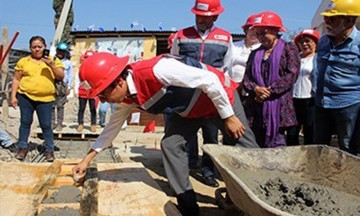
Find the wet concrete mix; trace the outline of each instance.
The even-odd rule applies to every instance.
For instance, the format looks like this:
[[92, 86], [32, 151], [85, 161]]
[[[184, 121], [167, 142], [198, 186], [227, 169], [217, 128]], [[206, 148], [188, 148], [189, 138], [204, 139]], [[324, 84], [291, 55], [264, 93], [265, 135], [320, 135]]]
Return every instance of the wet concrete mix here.
[[270, 205], [278, 209], [296, 215], [312, 216], [313, 215], [322, 216], [335, 215], [333, 216], [344, 215], [351, 216], [360, 215], [360, 197], [350, 194], [332, 189], [332, 188], [306, 182], [290, 180], [283, 175], [282, 178], [278, 177], [269, 179], [264, 183], [256, 185], [254, 192], [258, 197]]
[[[44, 199], [42, 203], [79, 203], [81, 200], [81, 191], [77, 188], [78, 187], [65, 185], [66, 186], [61, 186], [57, 192], [55, 192], [45, 199]], [[80, 213], [78, 209], [74, 209], [67, 207], [63, 207], [65, 208], [49, 208], [42, 211], [38, 216], [80, 216]]]
[[37, 215], [40, 216], [80, 216], [80, 212], [78, 210], [65, 207], [66, 208], [52, 209], [46, 209], [39, 214]]
[[69, 186], [65, 185], [67, 186], [61, 186], [58, 191], [54, 193], [50, 196], [43, 200], [43, 203], [73, 203], [80, 202], [81, 200], [81, 192], [77, 187], [73, 186]]

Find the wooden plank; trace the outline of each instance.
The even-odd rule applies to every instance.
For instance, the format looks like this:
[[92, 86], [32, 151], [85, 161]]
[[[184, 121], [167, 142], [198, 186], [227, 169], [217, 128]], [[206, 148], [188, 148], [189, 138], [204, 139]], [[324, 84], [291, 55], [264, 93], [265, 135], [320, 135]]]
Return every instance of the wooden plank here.
[[68, 165], [74, 165], [72, 166], [76, 165], [82, 161], [82, 159], [55, 159], [62, 162], [64, 167], [65, 164], [65, 166]]
[[[82, 139], [80, 140], [88, 139], [92, 140], [97, 138], [100, 134], [102, 132], [103, 128], [99, 127], [98, 126], [96, 132], [91, 132], [90, 130], [90, 126], [85, 124], [83, 132], [79, 132], [75, 129], [77, 128], [77, 124], [71, 123], [63, 123], [63, 127], [61, 131], [55, 131], [57, 130], [53, 130], [54, 138], [59, 139], [64, 139], [62, 140], [68, 139], [77, 140]], [[41, 128], [38, 126], [32, 130], [32, 137], [38, 138], [42, 138], [43, 136]]]
[[65, 164], [61, 166], [61, 170], [59, 175], [71, 175], [72, 173], [72, 168], [76, 165], [65, 165]]
[[56, 175], [60, 170], [61, 163], [55, 161], [54, 163], [43, 163], [39, 164], [29, 163], [18, 163], [12, 162], [8, 163], [0, 161], [0, 206], [1, 212], [6, 212], [6, 216], [11, 216], [34, 215], [37, 210], [37, 207], [39, 203], [46, 194], [48, 189], [52, 184]]
[[148, 216], [171, 215], [180, 215], [180, 214], [175, 206], [152, 178], [145, 168], [141, 163], [121, 163], [117, 164], [109, 163], [97, 164], [98, 172], [98, 215], [117, 215], [121, 216], [128, 215]]
[[70, 176], [60, 176], [56, 178], [54, 183], [53, 186], [58, 187], [66, 185], [74, 185], [74, 182], [72, 177]]

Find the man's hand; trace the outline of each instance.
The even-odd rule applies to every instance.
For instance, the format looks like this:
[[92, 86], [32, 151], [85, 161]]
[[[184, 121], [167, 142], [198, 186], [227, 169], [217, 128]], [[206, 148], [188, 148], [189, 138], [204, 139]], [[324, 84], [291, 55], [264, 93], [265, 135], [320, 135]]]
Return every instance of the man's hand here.
[[97, 154], [97, 152], [92, 149], [90, 149], [90, 150], [88, 153], [78, 165], [74, 166], [72, 170], [73, 174], [73, 178], [75, 182], [81, 182], [81, 181], [84, 177], [86, 173], [86, 169], [91, 161]]
[[225, 129], [229, 136], [234, 137], [232, 138], [237, 139], [241, 137], [242, 137], [245, 131], [245, 127], [244, 126], [238, 118], [234, 115], [231, 116], [224, 120], [225, 125]]
[[73, 178], [75, 182], [79, 182], [84, 178], [86, 173], [86, 169], [88, 165], [86, 162], [82, 161], [82, 162], [75, 166], [74, 166], [72, 170], [73, 174]]

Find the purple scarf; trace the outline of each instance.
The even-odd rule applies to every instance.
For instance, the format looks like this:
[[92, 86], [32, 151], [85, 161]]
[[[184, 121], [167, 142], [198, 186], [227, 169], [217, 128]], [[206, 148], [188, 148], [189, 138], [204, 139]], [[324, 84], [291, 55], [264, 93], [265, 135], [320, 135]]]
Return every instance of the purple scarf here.
[[[254, 79], [258, 86], [263, 87], [268, 87], [279, 79], [279, 75], [280, 59], [284, 49], [285, 45], [285, 40], [279, 39], [272, 52], [269, 58], [270, 63], [269, 72], [269, 80], [265, 82], [261, 74], [261, 68], [262, 62], [265, 52], [264, 48], [260, 49], [256, 52], [253, 64], [252, 71], [252, 75]], [[263, 117], [263, 122], [266, 128], [266, 132], [265, 145], [268, 147], [277, 147], [277, 143], [275, 143], [275, 139], [278, 133], [279, 128], [280, 116], [280, 99], [271, 97], [269, 99], [263, 102], [263, 109], [262, 113]]]

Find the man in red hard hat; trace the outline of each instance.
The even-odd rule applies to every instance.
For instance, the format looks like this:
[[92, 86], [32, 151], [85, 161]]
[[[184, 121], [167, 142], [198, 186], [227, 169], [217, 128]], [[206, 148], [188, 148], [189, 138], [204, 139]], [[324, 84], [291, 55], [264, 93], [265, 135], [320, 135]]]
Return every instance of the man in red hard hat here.
[[90, 161], [102, 150], [110, 146], [113, 140], [117, 135], [134, 106], [137, 106], [150, 113], [167, 113], [170, 117], [171, 124], [167, 126], [161, 145], [164, 166], [170, 185], [175, 191], [180, 212], [184, 215], [198, 215], [199, 209], [196, 200], [196, 195], [189, 180], [188, 156], [185, 149], [187, 141], [196, 133], [204, 121], [209, 121], [224, 133], [232, 137], [232, 144], [253, 149], [258, 147], [253, 134], [249, 127], [236, 89], [238, 85], [225, 74], [211, 66], [203, 64], [189, 57], [178, 57], [167, 55], [158, 56], [148, 60], [127, 64], [129, 57], [119, 57], [106, 53], [98, 53], [84, 61], [80, 68], [80, 79], [89, 88], [90, 96], [98, 96], [100, 100], [112, 103], [126, 102], [117, 106], [108, 123], [86, 156], [73, 170], [74, 177], [83, 175]]
[[[173, 45], [170, 52], [172, 54], [188, 56], [206, 64], [210, 65], [224, 72], [231, 68], [232, 58], [233, 53], [232, 50], [232, 39], [231, 34], [227, 31], [217, 27], [214, 24], [224, 9], [219, 0], [196, 0], [195, 4], [191, 10], [195, 15], [195, 25], [179, 30], [173, 40]], [[206, 153], [202, 156], [201, 172], [204, 184], [214, 187], [220, 186], [214, 177], [214, 166], [210, 158]], [[189, 159], [189, 168], [198, 168], [198, 140], [197, 133], [195, 133], [192, 139], [188, 141]], [[204, 122], [201, 128], [203, 136], [204, 143], [218, 143], [218, 131], [216, 127], [210, 123]], [[165, 126], [172, 123], [170, 121], [166, 121]]]

